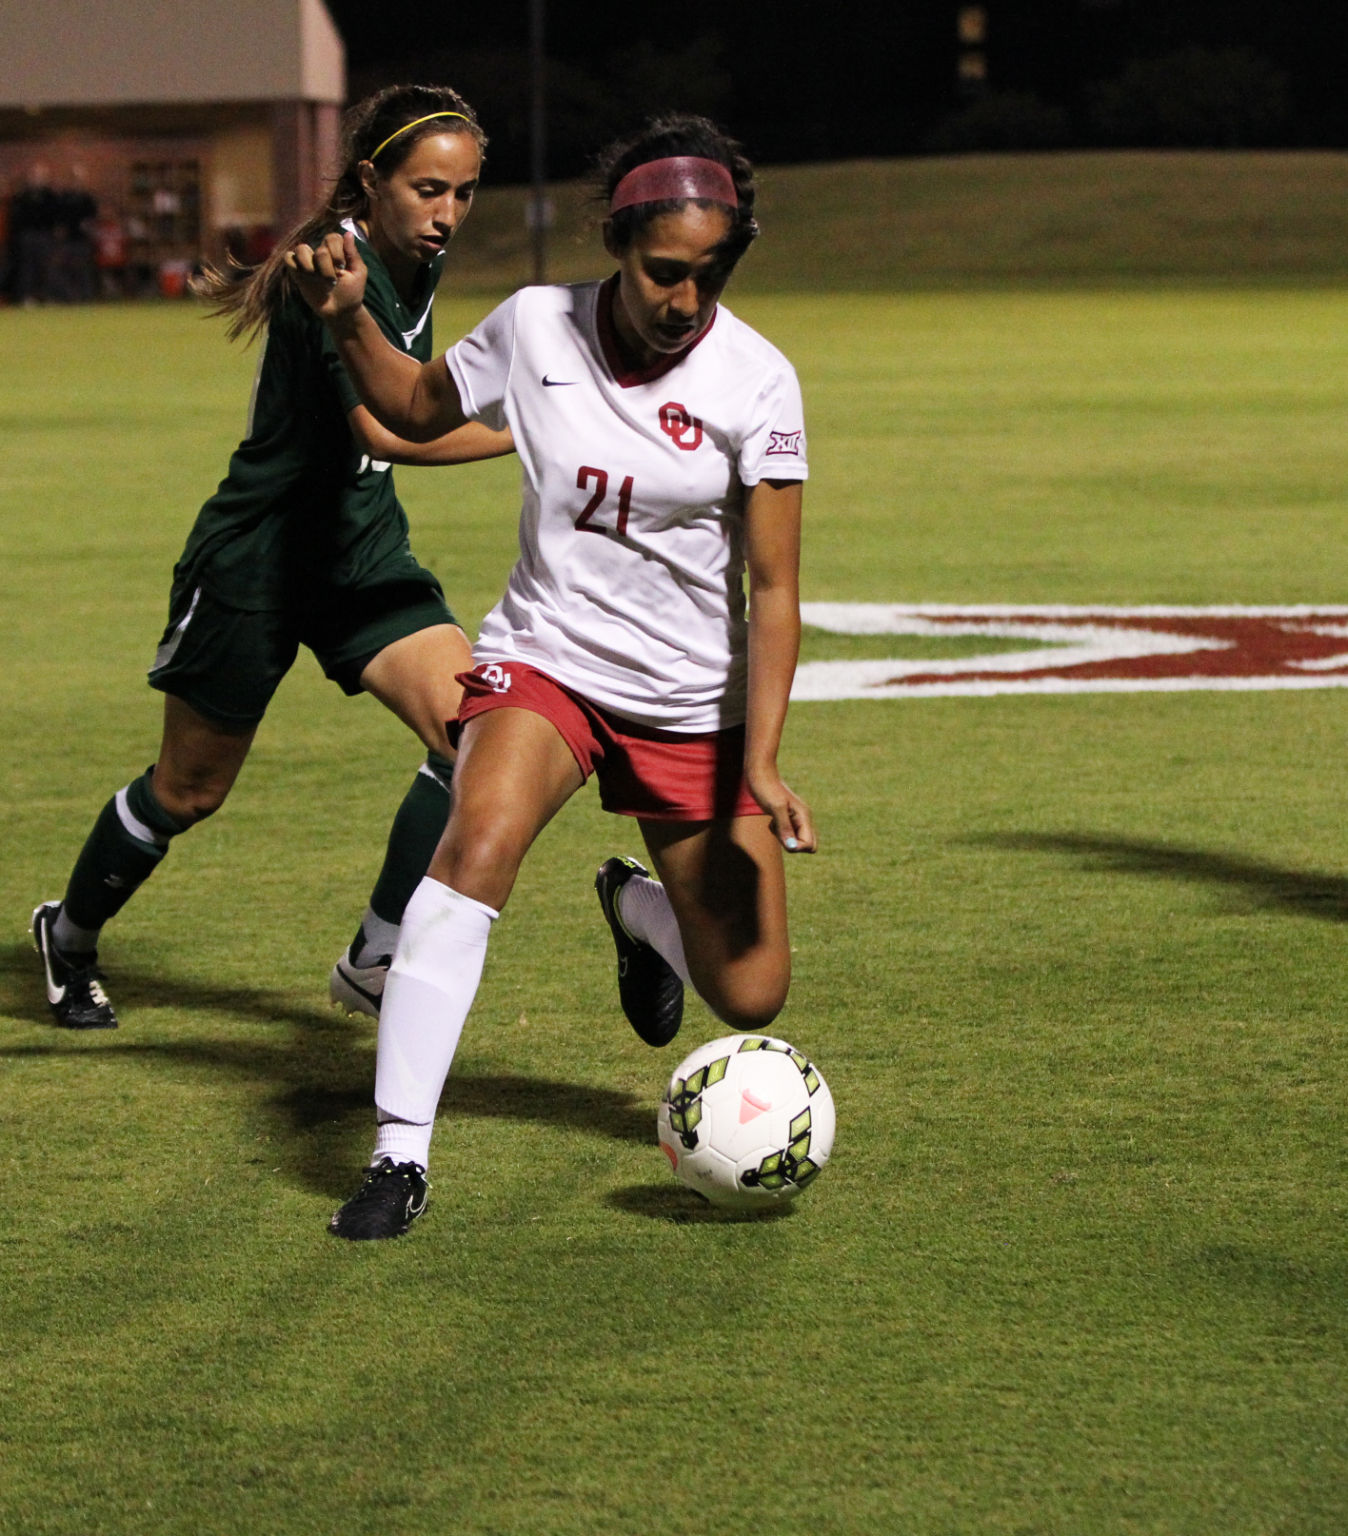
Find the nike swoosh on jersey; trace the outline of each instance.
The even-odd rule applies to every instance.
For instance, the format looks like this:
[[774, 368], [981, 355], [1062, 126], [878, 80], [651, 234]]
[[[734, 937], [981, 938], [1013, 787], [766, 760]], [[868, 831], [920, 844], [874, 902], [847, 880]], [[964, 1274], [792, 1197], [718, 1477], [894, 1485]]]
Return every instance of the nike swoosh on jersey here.
[[553, 380], [545, 374], [542, 379], [542, 384], [546, 387], [562, 387], [575, 385], [578, 381]]

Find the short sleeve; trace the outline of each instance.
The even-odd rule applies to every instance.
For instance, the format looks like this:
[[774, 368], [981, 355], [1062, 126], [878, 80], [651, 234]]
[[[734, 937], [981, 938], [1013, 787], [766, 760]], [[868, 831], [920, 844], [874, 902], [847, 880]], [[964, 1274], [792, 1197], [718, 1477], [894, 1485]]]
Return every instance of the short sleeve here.
[[766, 379], [757, 399], [750, 429], [740, 443], [737, 471], [742, 484], [753, 485], [764, 479], [804, 480], [808, 477], [802, 396], [795, 372], [785, 358], [779, 358], [777, 365]]
[[505, 403], [514, 353], [519, 294], [515, 294], [495, 309], [468, 335], [451, 347], [444, 356], [457, 388], [465, 415], [495, 430], [506, 427]]

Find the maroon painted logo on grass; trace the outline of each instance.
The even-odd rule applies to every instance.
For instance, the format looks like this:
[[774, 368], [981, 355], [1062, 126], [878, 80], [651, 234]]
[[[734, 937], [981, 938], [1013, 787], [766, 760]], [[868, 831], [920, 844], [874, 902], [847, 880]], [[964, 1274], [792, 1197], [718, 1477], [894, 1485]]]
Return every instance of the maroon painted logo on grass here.
[[[814, 603], [801, 605], [805, 623], [843, 635], [894, 636], [893, 660], [821, 661], [801, 665], [792, 695], [797, 699], [877, 698], [1035, 693], [1282, 689], [1348, 687], [1348, 606], [1242, 607], [1097, 607], [915, 604], [911, 605]], [[1003, 643], [996, 650], [941, 660], [904, 659], [902, 636], [989, 638]]]

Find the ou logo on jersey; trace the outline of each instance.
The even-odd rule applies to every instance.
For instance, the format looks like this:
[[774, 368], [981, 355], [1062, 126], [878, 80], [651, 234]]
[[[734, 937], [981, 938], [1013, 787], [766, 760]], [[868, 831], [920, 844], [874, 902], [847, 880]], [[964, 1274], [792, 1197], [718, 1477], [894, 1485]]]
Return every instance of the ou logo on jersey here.
[[702, 444], [704, 434], [702, 421], [690, 413], [684, 405], [676, 402], [667, 402], [659, 408], [660, 429], [672, 440], [679, 449], [686, 451], [694, 451]]

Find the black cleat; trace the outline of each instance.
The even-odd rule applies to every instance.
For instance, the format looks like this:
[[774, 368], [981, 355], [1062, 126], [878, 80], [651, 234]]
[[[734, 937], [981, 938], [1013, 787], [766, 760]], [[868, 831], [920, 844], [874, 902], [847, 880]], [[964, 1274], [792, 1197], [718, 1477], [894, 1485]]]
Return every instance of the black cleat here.
[[676, 1036], [682, 1021], [684, 990], [682, 979], [652, 946], [630, 935], [617, 910], [617, 892], [635, 875], [648, 876], [648, 872], [638, 861], [615, 855], [599, 867], [594, 885], [617, 948], [619, 999], [625, 1015], [640, 1038], [656, 1048], [667, 1044]]
[[118, 1027], [117, 1017], [101, 984], [104, 978], [98, 967], [96, 954], [70, 958], [57, 949], [51, 934], [51, 926], [60, 910], [60, 902], [45, 902], [34, 911], [31, 926], [35, 946], [43, 962], [48, 1000], [57, 1024], [74, 1029], [109, 1029]]
[[354, 1196], [338, 1209], [329, 1220], [328, 1230], [335, 1235], [355, 1241], [398, 1237], [407, 1232], [412, 1222], [425, 1211], [428, 1203], [428, 1184], [424, 1168], [411, 1160], [397, 1165], [386, 1155], [375, 1165], [367, 1169], [361, 1186]]

